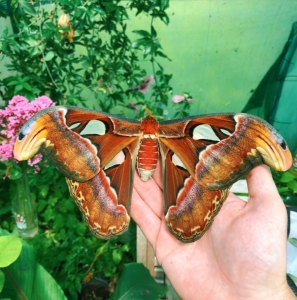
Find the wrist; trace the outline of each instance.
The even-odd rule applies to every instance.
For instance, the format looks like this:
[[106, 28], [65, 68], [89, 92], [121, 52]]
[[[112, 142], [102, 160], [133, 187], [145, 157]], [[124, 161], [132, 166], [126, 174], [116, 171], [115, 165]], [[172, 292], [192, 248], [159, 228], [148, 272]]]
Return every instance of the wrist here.
[[274, 289], [268, 291], [258, 292], [254, 295], [250, 295], [249, 297], [245, 297], [243, 298], [244, 300], [248, 299], [253, 300], [260, 300], [264, 299], [275, 300], [296, 300], [297, 298], [291, 288], [286, 284], [284, 286], [274, 290]]

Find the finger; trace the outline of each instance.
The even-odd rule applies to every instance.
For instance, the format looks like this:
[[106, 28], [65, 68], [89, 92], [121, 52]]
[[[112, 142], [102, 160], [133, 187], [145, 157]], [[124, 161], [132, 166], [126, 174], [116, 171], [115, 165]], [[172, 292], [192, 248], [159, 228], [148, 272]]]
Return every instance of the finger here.
[[[164, 209], [163, 198], [164, 197], [163, 192], [160, 187], [158, 183], [154, 180], [150, 179], [149, 180], [145, 182], [141, 180], [137, 173], [135, 174], [134, 183], [134, 188], [137, 192], [141, 199], [143, 199], [153, 212], [160, 218], [162, 217]], [[157, 177], [157, 181], [158, 179], [158, 174]]]
[[142, 198], [134, 187], [132, 195], [131, 212], [131, 216], [138, 225], [151, 244], [154, 245], [159, 232], [162, 221], [161, 219], [150, 207]]
[[155, 171], [152, 177], [153, 177], [153, 179], [157, 184], [160, 188], [162, 191], [163, 189], [163, 182], [162, 177], [163, 179], [162, 172], [162, 164], [160, 159], [157, 164], [156, 170]]
[[249, 190], [250, 201], [248, 201], [248, 207], [259, 210], [263, 210], [270, 211], [271, 213], [275, 210], [279, 210], [279, 213], [284, 212], [285, 207], [281, 198], [278, 193], [276, 186], [274, 182], [269, 168], [265, 165], [261, 165], [254, 168], [247, 176], [248, 192]]
[[285, 206], [278, 192], [269, 168], [265, 165], [261, 165], [254, 168], [247, 176], [247, 180], [250, 199], [246, 206], [253, 215], [253, 222], [258, 225], [265, 237], [269, 237], [270, 232], [272, 237], [278, 236], [279, 241], [278, 248], [280, 250], [283, 246], [284, 253], [286, 244], [287, 232], [287, 214]]

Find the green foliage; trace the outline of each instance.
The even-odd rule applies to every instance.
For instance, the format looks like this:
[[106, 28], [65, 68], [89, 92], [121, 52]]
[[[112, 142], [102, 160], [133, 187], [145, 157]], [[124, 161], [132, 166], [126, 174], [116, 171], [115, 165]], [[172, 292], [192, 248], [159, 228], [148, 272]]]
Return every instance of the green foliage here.
[[288, 205], [297, 206], [297, 174], [295, 174], [291, 169], [285, 172], [278, 172], [274, 170], [272, 170], [272, 172], [273, 178], [277, 186], [278, 191], [281, 196], [283, 199], [285, 204]]
[[[66, 299], [60, 287], [45, 269], [36, 261], [35, 252], [32, 246], [23, 241], [23, 243], [16, 237], [10, 236], [6, 236], [7, 232], [0, 230], [1, 239], [5, 238], [13, 239], [13, 242], [18, 250], [18, 258], [12, 262], [10, 258], [10, 264], [6, 267], [1, 264], [0, 283], [0, 289], [2, 285], [1, 299], [5, 298], [12, 299], [40, 299], [38, 298], [47, 299], [60, 299], [58, 300]], [[1, 253], [1, 255], [5, 255], [5, 253]], [[19, 250], [22, 249], [21, 252]]]
[[[39, 2], [15, 1], [11, 2], [13, 13], [12, 21], [14, 33], [10, 34], [6, 28], [2, 33], [0, 39], [3, 57], [9, 58], [9, 62], [6, 66], [14, 75], [4, 78], [1, 83], [3, 87], [1, 93], [3, 100], [8, 101], [13, 95], [20, 94], [31, 100], [40, 95], [47, 95], [58, 104], [91, 106], [102, 111], [129, 114], [135, 117], [143, 116], [143, 110], [139, 112], [139, 107], [146, 106], [155, 114], [162, 117], [168, 103], [168, 98], [172, 91], [170, 84], [171, 74], [166, 74], [160, 62], [163, 59], [169, 59], [162, 49], [157, 32], [153, 25], [156, 18], [168, 25], [169, 18], [165, 11], [169, 6], [169, 0], [155, 1], [106, 1], [96, 0], [84, 2], [79, 0], [75, 1], [59, 0], [48, 6], [44, 6]], [[127, 33], [129, 24], [129, 14], [136, 13], [146, 15], [150, 23], [149, 31], [141, 29], [133, 32], [132, 37], [141, 36], [133, 42]], [[138, 89], [148, 74], [152, 74], [155, 81], [149, 99]], [[148, 61], [151, 65], [151, 71], [142, 68], [143, 60]], [[142, 50], [143, 59], [138, 54]]]
[[154, 279], [150, 276], [149, 272], [142, 264], [134, 263], [129, 264], [125, 265], [122, 275], [116, 287], [115, 291], [110, 300], [126, 300], [133, 299], [137, 300], [140, 299], [144, 299], [157, 300], [161, 298], [165, 295], [167, 290], [166, 286], [162, 286], [156, 283]]
[[11, 9], [10, 2], [6, 0], [0, 0], [0, 17], [4, 17], [4, 18], [10, 15], [11, 13]]

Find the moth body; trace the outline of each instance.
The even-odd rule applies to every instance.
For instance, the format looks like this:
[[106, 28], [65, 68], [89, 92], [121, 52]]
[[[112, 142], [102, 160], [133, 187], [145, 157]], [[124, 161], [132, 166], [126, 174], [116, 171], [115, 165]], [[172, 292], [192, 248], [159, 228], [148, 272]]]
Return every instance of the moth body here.
[[159, 157], [159, 152], [158, 141], [159, 140], [148, 137], [150, 138], [144, 138], [140, 141], [140, 145], [137, 158], [137, 170], [139, 175], [143, 181], [147, 181], [153, 174], [156, 168], [158, 159]]
[[137, 172], [143, 181], [147, 181], [153, 174], [156, 168], [159, 157], [159, 151], [158, 140], [156, 135], [159, 129], [159, 124], [153, 117], [149, 116], [142, 120], [141, 129], [143, 136], [140, 142], [136, 163]]

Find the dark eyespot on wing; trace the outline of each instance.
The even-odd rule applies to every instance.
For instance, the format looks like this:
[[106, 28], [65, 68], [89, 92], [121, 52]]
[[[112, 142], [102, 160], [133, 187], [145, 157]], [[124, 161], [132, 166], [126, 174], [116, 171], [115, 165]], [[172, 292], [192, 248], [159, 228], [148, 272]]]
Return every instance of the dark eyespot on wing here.
[[287, 145], [285, 141], [283, 140], [280, 144], [280, 145], [282, 148], [282, 149], [286, 150], [287, 149]]
[[19, 135], [18, 136], [18, 140], [20, 141], [26, 136], [20, 131]]

